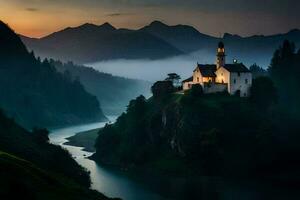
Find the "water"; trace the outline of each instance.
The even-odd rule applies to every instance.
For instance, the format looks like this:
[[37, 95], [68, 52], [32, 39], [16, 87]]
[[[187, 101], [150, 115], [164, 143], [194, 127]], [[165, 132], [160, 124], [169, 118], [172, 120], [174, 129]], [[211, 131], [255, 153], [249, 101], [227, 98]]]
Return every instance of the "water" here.
[[[65, 138], [72, 136], [79, 132], [90, 130], [103, 127], [106, 123], [94, 123], [53, 130], [50, 135], [50, 141], [55, 144], [60, 145], [69, 151], [79, 164], [85, 167], [91, 172], [92, 188], [100, 192], [109, 197], [119, 197], [125, 200], [163, 200], [176, 199], [180, 200], [187, 199], [220, 200], [249, 200], [278, 199], [282, 200], [289, 199], [300, 199], [297, 191], [290, 191], [279, 187], [275, 187], [270, 184], [257, 182], [241, 181], [234, 181], [224, 180], [220, 178], [203, 177], [195, 179], [172, 178], [172, 177], [157, 176], [140, 173], [131, 173], [104, 168], [98, 165], [93, 161], [86, 158], [91, 155], [91, 153], [83, 151], [83, 148], [64, 145], [67, 140]], [[115, 121], [116, 117], [110, 117], [110, 121]]]
[[[90, 130], [103, 127], [107, 123], [94, 123], [83, 125], [76, 126], [72, 126], [67, 128], [58, 129], [51, 131], [50, 137], [50, 141], [54, 144], [59, 145], [63, 147], [68, 150], [78, 163], [83, 166], [91, 172], [92, 188], [100, 192], [109, 197], [121, 197], [125, 200], [151, 200], [155, 199], [160, 200], [166, 200], [166, 199], [143, 186], [137, 182], [132, 180], [126, 176], [126, 173], [119, 172], [105, 169], [97, 164], [93, 161], [85, 158], [93, 154], [82, 150], [83, 148], [64, 145], [65, 142], [67, 142], [67, 138], [76, 134], [76, 133]], [[110, 121], [115, 121], [116, 117], [109, 117]]]

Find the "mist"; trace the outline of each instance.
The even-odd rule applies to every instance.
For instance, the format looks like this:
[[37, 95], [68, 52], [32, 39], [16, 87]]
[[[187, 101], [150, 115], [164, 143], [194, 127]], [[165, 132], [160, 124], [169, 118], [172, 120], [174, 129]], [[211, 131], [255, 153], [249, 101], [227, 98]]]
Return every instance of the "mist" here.
[[[129, 78], [136, 79], [144, 80], [152, 82], [165, 79], [169, 73], [176, 73], [180, 75], [183, 80], [190, 77], [197, 64], [197, 62], [203, 64], [211, 64], [215, 63], [215, 55], [214, 51], [207, 51], [201, 50], [188, 55], [179, 56], [158, 60], [141, 59], [135, 60], [131, 60], [123, 59], [103, 61], [95, 63], [85, 64], [101, 72], [109, 73], [113, 75]], [[252, 58], [245, 58], [244, 56], [240, 56], [236, 57], [228, 56], [227, 59], [227, 63], [231, 63], [233, 59], [244, 58], [237, 61], [242, 62], [248, 67], [252, 64], [256, 63], [261, 65], [265, 67], [270, 60], [271, 59], [264, 56], [261, 57], [257, 56], [252, 56]]]
[[[215, 63], [215, 55], [212, 53], [208, 53], [204, 51], [196, 52], [192, 54], [174, 57], [165, 59], [157, 60], [146, 60], [148, 59], [133, 60], [119, 59], [117, 60], [103, 61], [95, 63], [90, 63], [86, 66], [90, 66], [99, 71], [112, 74], [118, 76], [129, 78], [138, 79], [144, 80], [152, 82], [165, 79], [168, 73], [176, 73], [180, 75], [184, 79], [190, 77], [192, 74], [192, 72], [195, 68], [197, 63]], [[198, 56], [200, 55], [206, 55], [204, 56]]]

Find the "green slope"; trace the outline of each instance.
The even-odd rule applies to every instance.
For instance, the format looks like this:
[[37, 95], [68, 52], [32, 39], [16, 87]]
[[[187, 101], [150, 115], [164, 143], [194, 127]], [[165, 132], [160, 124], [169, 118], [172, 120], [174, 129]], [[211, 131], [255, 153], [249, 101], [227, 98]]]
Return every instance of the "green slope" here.
[[13, 155], [0, 151], [0, 199], [16, 199], [20, 198], [25, 199], [48, 200], [94, 200], [104, 200], [109, 199], [104, 196], [96, 192], [83, 187], [71, 180], [65, 178], [53, 173], [50, 173], [37, 167], [37, 166], [30, 162], [22, 159]]

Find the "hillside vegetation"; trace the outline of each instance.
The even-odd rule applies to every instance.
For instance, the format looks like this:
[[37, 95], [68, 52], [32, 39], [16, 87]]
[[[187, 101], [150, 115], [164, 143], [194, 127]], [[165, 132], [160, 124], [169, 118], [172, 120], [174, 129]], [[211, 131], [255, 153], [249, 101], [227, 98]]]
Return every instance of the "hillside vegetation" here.
[[123, 112], [124, 112], [128, 103], [131, 99], [135, 98], [141, 94], [148, 96], [150, 96], [149, 90], [151, 85], [149, 82], [140, 80], [130, 79], [114, 76], [110, 74], [103, 73], [96, 70], [90, 67], [80, 66], [70, 62], [64, 64], [58, 61], [50, 60], [51, 65], [55, 66], [56, 70], [62, 73], [66, 76], [70, 77], [70, 79], [75, 80], [78, 78], [87, 91], [92, 94], [96, 96], [101, 105], [101, 109], [102, 108], [106, 115], [118, 115]]
[[0, 21], [0, 86], [1, 95], [0, 96], [0, 107], [6, 111], [6, 113], [13, 117], [22, 125], [31, 128], [35, 126], [44, 127], [63, 125], [99, 120], [107, 120], [103, 114], [96, 97], [88, 93], [79, 81], [71, 79], [67, 76], [57, 72], [55, 68], [49, 64], [48, 60], [41, 61], [35, 58], [34, 53], [29, 53], [19, 37], [5, 24]]
[[30, 132], [26, 130], [14, 122], [14, 120], [7, 118], [1, 111], [0, 114], [0, 195], [0, 199], [17, 199], [17, 197], [21, 197], [25, 199], [34, 199], [38, 200], [53, 199], [67, 199], [71, 200], [82, 199], [104, 200], [108, 199], [101, 194], [89, 189], [91, 183], [89, 173], [75, 161], [67, 151], [58, 146], [53, 145], [49, 143], [48, 134], [47, 130], [34, 130]]
[[41, 169], [36, 166], [30, 162], [19, 158], [8, 153], [0, 152], [0, 173], [1, 177], [0, 182], [0, 197], [4, 199], [19, 199], [20, 197], [23, 199], [50, 200], [56, 199], [57, 200], [83, 200], [81, 199], [90, 200], [104, 200], [109, 199], [101, 194], [83, 187], [75, 182], [58, 175]]

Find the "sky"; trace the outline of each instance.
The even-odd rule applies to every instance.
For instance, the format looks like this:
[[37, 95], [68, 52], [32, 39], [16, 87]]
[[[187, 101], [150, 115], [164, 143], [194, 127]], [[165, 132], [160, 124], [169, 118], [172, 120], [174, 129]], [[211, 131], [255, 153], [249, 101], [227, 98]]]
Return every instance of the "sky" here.
[[0, 0], [0, 19], [11, 26], [15, 31], [21, 34], [32, 37], [42, 37], [51, 33], [67, 27], [72, 27], [87, 23], [101, 24], [107, 22], [118, 28], [128, 28], [137, 29], [146, 25], [155, 20], [159, 20], [170, 25], [182, 24], [191, 25], [198, 29], [200, 32], [219, 37], [226, 33], [238, 34], [244, 36], [248, 36], [256, 34], [261, 34], [268, 35], [278, 33], [283, 33], [295, 28], [300, 29], [300, 0]]

